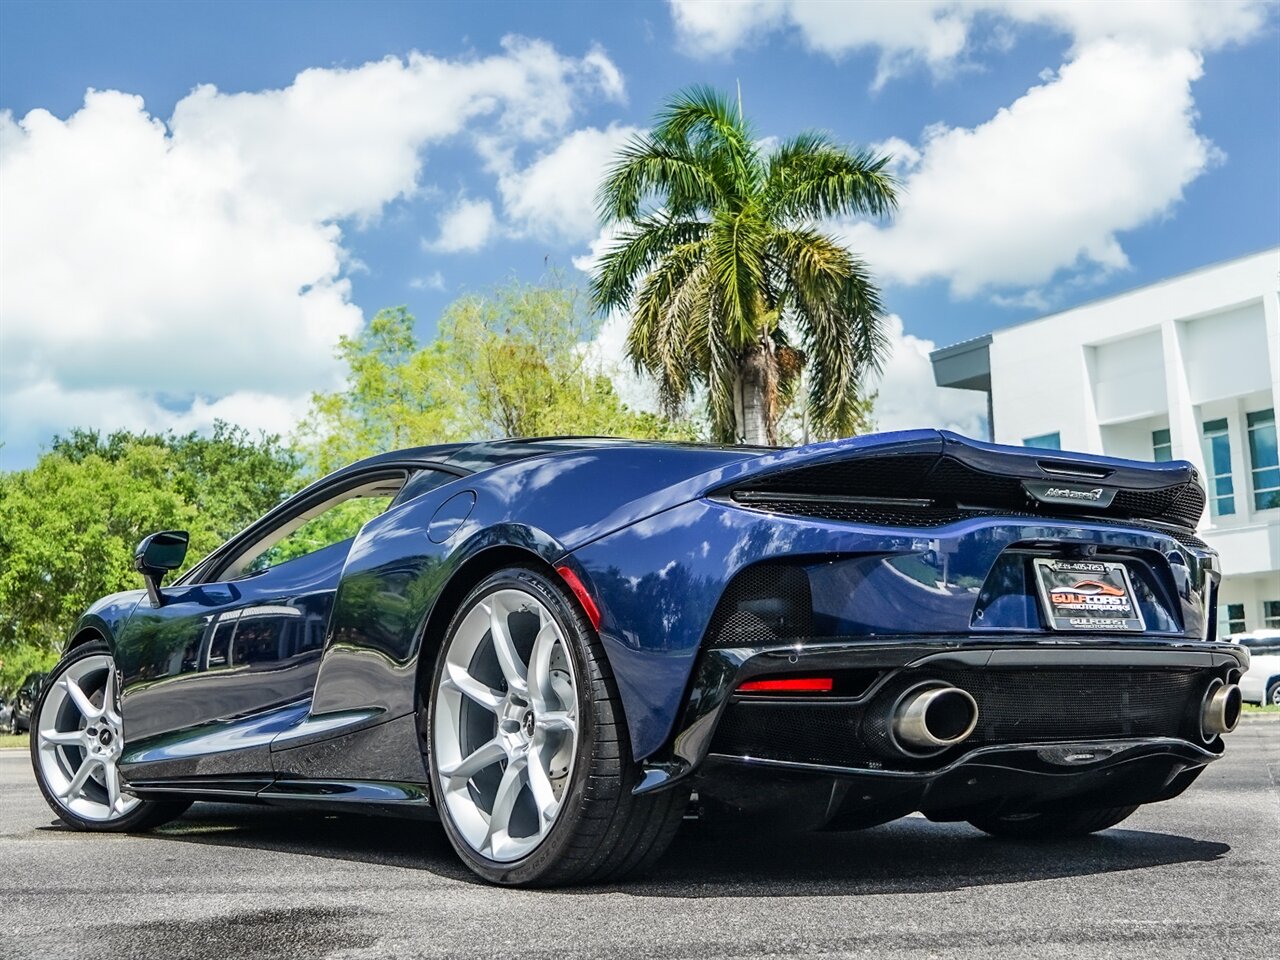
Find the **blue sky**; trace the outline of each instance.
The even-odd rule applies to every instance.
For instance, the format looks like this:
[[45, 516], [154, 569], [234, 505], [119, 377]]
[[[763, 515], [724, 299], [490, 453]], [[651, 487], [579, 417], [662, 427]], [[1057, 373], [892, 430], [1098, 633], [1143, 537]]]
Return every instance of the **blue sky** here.
[[[946, 344], [1078, 302], [1275, 244], [1280, 238], [1280, 46], [1275, 5], [1254, 2], [889, 4], [441, 3], [8, 3], [0, 9], [0, 401], [0, 467], [23, 467], [52, 434], [72, 426], [201, 429], [216, 415], [275, 430], [287, 427], [312, 391], [334, 384], [331, 343], [383, 306], [408, 303], [426, 336], [449, 300], [513, 275], [533, 280], [551, 263], [580, 279], [602, 241], [589, 209], [595, 179], [610, 150], [680, 86], [742, 87], [744, 105], [762, 139], [814, 127], [895, 153], [907, 192], [896, 224], [831, 223], [880, 273], [888, 307], [902, 321], [882, 392], [881, 426], [945, 423], [977, 430], [975, 398], [932, 390], [924, 357], [930, 343]], [[616, 353], [617, 323], [602, 353]]]

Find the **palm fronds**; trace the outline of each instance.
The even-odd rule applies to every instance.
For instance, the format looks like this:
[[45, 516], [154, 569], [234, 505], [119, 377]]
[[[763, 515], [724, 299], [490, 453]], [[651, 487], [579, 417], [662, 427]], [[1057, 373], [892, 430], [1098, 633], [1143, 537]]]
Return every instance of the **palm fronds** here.
[[[630, 309], [633, 321], [626, 348], [633, 363], [656, 377], [665, 407], [680, 406], [704, 384], [714, 433], [723, 440], [761, 442], [765, 437], [743, 435], [743, 390], [754, 391], [749, 402], [767, 412], [766, 432], [771, 439], [778, 410], [792, 399], [805, 371], [810, 412], [822, 431], [831, 435], [856, 428], [865, 412], [861, 381], [880, 366], [886, 349], [881, 302], [865, 265], [815, 224], [834, 216], [884, 216], [894, 210], [896, 182], [887, 171], [888, 158], [844, 147], [823, 133], [799, 133], [765, 157], [736, 104], [710, 88], [698, 87], [677, 95], [661, 111], [650, 134], [634, 138], [624, 147], [601, 187], [598, 203], [604, 221], [622, 228], [592, 277], [592, 296], [599, 310]], [[793, 345], [787, 329], [795, 330], [800, 346]]]

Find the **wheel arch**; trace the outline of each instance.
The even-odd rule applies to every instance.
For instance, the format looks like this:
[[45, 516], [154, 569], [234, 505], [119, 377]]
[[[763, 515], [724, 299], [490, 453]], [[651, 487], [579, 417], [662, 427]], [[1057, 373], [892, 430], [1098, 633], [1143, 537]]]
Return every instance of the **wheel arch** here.
[[424, 623], [419, 644], [415, 679], [416, 707], [421, 707], [425, 684], [429, 683], [444, 636], [450, 622], [466, 595], [487, 576], [501, 569], [516, 566], [530, 567], [554, 579], [558, 576], [551, 563], [536, 551], [512, 544], [497, 544], [481, 550], [466, 559], [443, 586]]
[[[554, 563], [544, 555], [526, 547], [505, 543], [484, 548], [466, 559], [447, 581], [435, 601], [422, 629], [418, 646], [415, 676], [415, 710], [421, 709], [448, 626], [467, 594], [489, 575], [505, 568], [522, 566], [535, 570], [561, 586], [570, 603], [582, 610], [587, 619], [593, 622], [591, 615], [584, 610], [573, 586], [566, 582]], [[627, 709], [626, 696], [618, 696], [617, 709], [625, 724]], [[605, 661], [610, 661], [608, 648], [604, 646]]]
[[115, 645], [113, 633], [104, 622], [97, 618], [89, 616], [82, 619], [73, 630], [62, 651], [63, 656], [89, 643], [95, 642], [101, 642], [106, 644], [113, 654]]

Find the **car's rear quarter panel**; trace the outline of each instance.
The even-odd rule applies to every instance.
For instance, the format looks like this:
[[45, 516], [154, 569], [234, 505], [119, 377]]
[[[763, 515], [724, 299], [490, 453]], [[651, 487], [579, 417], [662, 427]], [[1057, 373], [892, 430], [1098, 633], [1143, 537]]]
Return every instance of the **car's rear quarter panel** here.
[[[454, 611], [440, 599], [458, 600], [457, 590], [446, 590], [485, 565], [489, 556], [554, 564], [577, 543], [589, 541], [698, 494], [706, 482], [691, 482], [692, 477], [720, 476], [725, 467], [752, 455], [741, 450], [623, 446], [560, 454], [508, 464], [445, 484], [374, 519], [364, 527], [350, 551], [337, 596], [329, 638], [316, 687], [313, 714], [372, 709], [387, 719], [414, 711], [420, 654], [424, 665], [432, 664], [439, 635], [428, 636], [426, 649], [419, 649], [430, 623], [438, 635]], [[442, 504], [463, 490], [475, 494], [475, 503], [467, 516], [443, 542], [434, 542], [429, 535], [432, 519]]]

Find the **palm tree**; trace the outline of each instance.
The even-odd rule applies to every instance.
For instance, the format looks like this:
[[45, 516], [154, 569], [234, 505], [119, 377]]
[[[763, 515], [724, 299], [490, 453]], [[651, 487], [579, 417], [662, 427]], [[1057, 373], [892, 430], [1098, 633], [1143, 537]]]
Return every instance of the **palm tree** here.
[[851, 433], [861, 420], [860, 384], [867, 372], [879, 369], [887, 346], [879, 293], [862, 262], [816, 224], [825, 218], [844, 215], [885, 216], [895, 208], [894, 178], [885, 170], [890, 158], [844, 147], [823, 133], [803, 132], [769, 150], [755, 139], [739, 108], [713, 89], [695, 88], [676, 95], [661, 112], [652, 131], [629, 141], [608, 173], [598, 196], [602, 219], [617, 229], [616, 240], [602, 259], [592, 281], [593, 300], [600, 310], [630, 309], [632, 320], [626, 349], [634, 365], [656, 377], [664, 406], [677, 410], [700, 385], [706, 385], [713, 429], [721, 441], [775, 443], [777, 418], [806, 371], [808, 410], [817, 433], [832, 436]]

